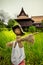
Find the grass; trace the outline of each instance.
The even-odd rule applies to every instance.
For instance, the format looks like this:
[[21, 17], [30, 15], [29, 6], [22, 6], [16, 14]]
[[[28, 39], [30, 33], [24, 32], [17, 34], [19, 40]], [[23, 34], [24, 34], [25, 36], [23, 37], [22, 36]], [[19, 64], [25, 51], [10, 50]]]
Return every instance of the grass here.
[[[37, 34], [33, 36], [35, 36], [35, 43], [33, 44], [31, 44], [25, 41], [26, 42], [22, 42], [24, 43], [24, 48], [26, 57], [25, 61], [26, 59], [26, 65], [43, 65], [43, 32]], [[15, 39], [16, 39], [16, 35], [11, 31], [3, 31], [1, 32], [0, 33], [0, 65], [11, 65], [11, 59], [10, 61], [11, 57], [10, 59], [11, 55], [11, 47], [9, 48], [10, 47], [6, 47], [6, 43], [11, 41]], [[28, 34], [28, 33], [27, 32], [27, 34]]]

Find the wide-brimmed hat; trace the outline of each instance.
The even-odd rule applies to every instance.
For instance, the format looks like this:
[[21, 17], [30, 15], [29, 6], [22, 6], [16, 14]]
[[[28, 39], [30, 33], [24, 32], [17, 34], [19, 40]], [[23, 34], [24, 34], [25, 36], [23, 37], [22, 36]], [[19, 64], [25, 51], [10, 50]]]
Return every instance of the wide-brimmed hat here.
[[24, 35], [25, 33], [22, 28], [20, 24], [15, 24], [17, 25], [13, 25], [12, 29], [13, 31], [17, 28], [19, 28], [21, 30], [21, 34]]

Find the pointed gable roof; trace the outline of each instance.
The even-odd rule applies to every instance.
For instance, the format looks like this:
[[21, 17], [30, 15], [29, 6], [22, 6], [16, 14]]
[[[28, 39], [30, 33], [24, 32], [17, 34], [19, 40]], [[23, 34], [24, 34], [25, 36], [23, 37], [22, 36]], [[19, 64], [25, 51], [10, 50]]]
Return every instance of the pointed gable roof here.
[[23, 8], [22, 8], [20, 13], [19, 14], [18, 16], [17, 14], [17, 19], [28, 19], [29, 18], [27, 14], [25, 12]]
[[22, 7], [20, 14], [16, 17], [23, 16], [27, 16], [28, 18], [28, 16], [25, 12], [23, 8]]

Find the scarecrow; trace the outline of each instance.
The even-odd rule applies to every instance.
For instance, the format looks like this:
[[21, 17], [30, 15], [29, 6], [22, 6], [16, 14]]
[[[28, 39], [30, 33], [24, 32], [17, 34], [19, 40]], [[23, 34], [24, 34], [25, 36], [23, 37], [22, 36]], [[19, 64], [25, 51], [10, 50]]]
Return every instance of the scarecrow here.
[[[25, 52], [24, 52], [24, 47], [22, 41], [28, 41], [28, 42], [34, 43], [34, 37], [33, 34], [30, 34], [28, 36], [24, 36], [25, 35], [25, 33], [22, 28], [19, 24], [17, 24], [12, 27], [13, 32], [16, 34], [16, 40], [7, 43], [7, 46], [12, 46], [11, 62], [12, 62], [12, 65], [25, 65]], [[24, 36], [24, 37], [23, 36]]]

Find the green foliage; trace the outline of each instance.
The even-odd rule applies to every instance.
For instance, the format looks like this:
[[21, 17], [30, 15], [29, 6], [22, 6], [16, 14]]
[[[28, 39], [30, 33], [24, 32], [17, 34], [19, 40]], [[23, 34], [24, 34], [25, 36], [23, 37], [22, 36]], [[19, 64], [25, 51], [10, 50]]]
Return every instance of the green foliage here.
[[0, 22], [0, 28], [4, 28], [5, 26], [3, 22], [1, 20]]
[[9, 31], [11, 30], [13, 25], [17, 25], [18, 24], [17, 21], [13, 20], [15, 19], [10, 19], [8, 22], [8, 23], [7, 27]]
[[[11, 49], [10, 48], [6, 48], [6, 49], [0, 47], [0, 65], [11, 65], [10, 57], [11, 55]], [[10, 53], [9, 54], [9, 52], [10, 52]]]
[[14, 25], [15, 21], [15, 20], [10, 19], [8, 22], [8, 28], [10, 28]]
[[29, 28], [29, 32], [35, 32], [36, 31], [36, 27], [34, 26], [30, 26]]
[[43, 28], [36, 28], [36, 31], [39, 32], [43, 32]]
[[43, 36], [42, 37], [43, 33], [38, 33], [40, 34], [35, 35], [35, 42], [32, 46], [32, 44], [25, 44], [27, 43], [26, 41], [24, 46], [25, 48], [26, 60], [26, 64], [29, 63], [27, 64], [34, 65], [43, 65], [43, 38], [42, 40]]
[[5, 28], [0, 28], [0, 32], [3, 31], [7, 31], [9, 29]]
[[12, 32], [14, 31], [1, 31], [0, 34], [0, 65], [11, 65], [11, 59], [10, 61], [11, 57], [10, 59], [11, 53], [11, 48], [7, 47], [6, 48], [6, 43], [11, 41], [15, 39], [16, 37], [16, 35]]
[[41, 23], [43, 27], [43, 19], [41, 22]]
[[6, 26], [0, 19], [0, 31], [7, 30]]
[[[41, 33], [34, 35], [35, 37], [35, 43], [34, 44], [30, 44], [30, 43], [24, 41], [23, 44], [24, 42], [24, 48], [26, 56], [26, 60], [25, 58], [26, 62], [26, 65], [43, 65], [43, 33]], [[14, 31], [1, 31], [0, 34], [0, 65], [12, 65], [11, 62], [11, 47], [9, 48], [10, 47], [6, 47], [6, 43], [11, 41], [15, 39], [16, 37], [16, 35], [12, 32]]]

